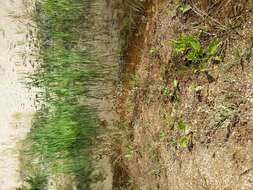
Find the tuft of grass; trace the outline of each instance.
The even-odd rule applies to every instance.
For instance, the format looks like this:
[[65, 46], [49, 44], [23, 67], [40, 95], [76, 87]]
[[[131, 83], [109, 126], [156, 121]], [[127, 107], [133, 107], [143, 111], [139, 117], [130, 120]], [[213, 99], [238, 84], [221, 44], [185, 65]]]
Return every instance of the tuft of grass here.
[[50, 175], [60, 174], [64, 173], [75, 177], [77, 182], [77, 188], [88, 190], [91, 181], [90, 176], [92, 169], [92, 160], [90, 147], [96, 134], [98, 123], [95, 109], [89, 106], [90, 91], [88, 87], [96, 85], [97, 81], [102, 80], [102, 69], [104, 69], [91, 54], [92, 47], [89, 41], [92, 40], [91, 31], [91, 23], [89, 23], [89, 16], [90, 0], [41, 0], [36, 2], [35, 10], [33, 19], [37, 27], [37, 39], [39, 44], [39, 48], [37, 54], [40, 64], [36, 71], [30, 78], [32, 82], [30, 84], [42, 90], [38, 97], [42, 105], [33, 123], [33, 126], [27, 140], [30, 145], [28, 152], [36, 158], [36, 164], [42, 165], [45, 170], [44, 172]]

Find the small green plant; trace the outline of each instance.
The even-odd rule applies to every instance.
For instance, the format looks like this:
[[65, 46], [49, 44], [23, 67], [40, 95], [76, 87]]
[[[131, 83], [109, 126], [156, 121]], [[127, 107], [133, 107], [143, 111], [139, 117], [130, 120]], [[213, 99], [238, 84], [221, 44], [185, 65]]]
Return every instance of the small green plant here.
[[180, 130], [184, 130], [188, 127], [186, 123], [183, 121], [179, 121], [177, 125], [177, 128]]
[[163, 84], [162, 88], [162, 92], [163, 96], [168, 97], [170, 97], [171, 94], [169, 89], [167, 85], [165, 84]]
[[189, 138], [187, 137], [183, 137], [179, 140], [179, 144], [180, 148], [187, 148], [189, 144]]
[[166, 133], [162, 131], [161, 133], [160, 131], [159, 138], [160, 141], [164, 141], [167, 137]]
[[183, 37], [178, 40], [172, 40], [173, 46], [176, 52], [177, 53], [181, 53], [186, 54], [186, 57], [187, 61], [191, 61], [195, 62], [202, 58], [203, 56], [203, 50], [202, 46], [200, 42], [196, 37], [189, 35]]
[[190, 11], [192, 8], [189, 4], [183, 3], [179, 6], [179, 10], [184, 14]]
[[177, 40], [172, 40], [172, 45], [176, 53], [182, 55], [184, 61], [189, 65], [195, 64], [196, 65], [200, 67], [200, 69], [205, 70], [205, 65], [210, 63], [217, 62], [221, 62], [222, 60], [220, 56], [218, 55], [222, 42], [218, 39], [216, 38], [212, 40], [209, 44], [207, 48], [204, 48], [199, 39], [200, 38], [191, 35], [187, 35]]
[[27, 177], [25, 180], [25, 182], [29, 185], [26, 188], [26, 190], [45, 190], [47, 186], [47, 176], [46, 176], [42, 174], [35, 174], [37, 175]]
[[127, 147], [127, 155], [126, 153], [125, 158], [131, 158], [133, 155], [135, 151], [135, 149], [133, 145], [129, 144]]

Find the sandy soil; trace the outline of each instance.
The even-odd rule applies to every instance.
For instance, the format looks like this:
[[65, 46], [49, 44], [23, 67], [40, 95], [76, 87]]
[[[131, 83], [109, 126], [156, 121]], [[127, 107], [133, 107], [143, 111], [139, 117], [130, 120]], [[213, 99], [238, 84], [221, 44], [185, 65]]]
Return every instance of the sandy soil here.
[[23, 10], [25, 10], [25, 5], [23, 0], [1, 0], [0, 3], [0, 93], [1, 97], [0, 102], [0, 190], [13, 190], [21, 185], [19, 166], [19, 147], [18, 142], [23, 139], [29, 131], [32, 116], [35, 111], [33, 104], [34, 98], [34, 94], [21, 83], [23, 76], [24, 78], [24, 73], [30, 72], [32, 68], [25, 54], [27, 54], [28, 42], [28, 31], [27, 24], [20, 22], [16, 19], [14, 19], [14, 15], [21, 15]]

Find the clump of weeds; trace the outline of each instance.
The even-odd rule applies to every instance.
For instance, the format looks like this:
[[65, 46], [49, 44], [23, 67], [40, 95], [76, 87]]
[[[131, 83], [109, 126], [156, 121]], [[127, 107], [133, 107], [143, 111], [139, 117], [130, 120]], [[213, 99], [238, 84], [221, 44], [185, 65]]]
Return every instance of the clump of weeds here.
[[222, 57], [220, 49], [222, 44], [221, 40], [217, 38], [212, 39], [209, 43], [207, 47], [203, 45], [198, 37], [191, 35], [186, 35], [176, 40], [171, 40], [174, 51], [177, 58], [180, 57], [180, 60], [176, 63], [174, 64], [182, 64], [185, 66], [194, 68], [194, 71], [207, 71], [209, 67], [212, 63], [218, 63], [222, 62]]

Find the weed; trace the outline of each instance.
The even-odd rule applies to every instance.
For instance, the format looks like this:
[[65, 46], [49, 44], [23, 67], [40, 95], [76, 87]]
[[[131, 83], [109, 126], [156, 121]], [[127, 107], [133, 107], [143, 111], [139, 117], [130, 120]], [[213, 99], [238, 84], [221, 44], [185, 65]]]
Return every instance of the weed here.
[[48, 185], [48, 183], [47, 176], [41, 173], [36, 173], [34, 174], [29, 176], [25, 178], [24, 183], [25, 181], [26, 185], [21, 187], [22, 188], [16, 188], [16, 190], [46, 190]]
[[177, 125], [177, 128], [180, 130], [184, 130], [188, 127], [186, 123], [183, 121], [179, 121]]
[[178, 53], [182, 53], [186, 54], [186, 57], [185, 57], [187, 61], [198, 62], [203, 56], [203, 49], [201, 45], [201, 44], [197, 38], [190, 35], [182, 37], [178, 40], [173, 40], [173, 46], [177, 54]]
[[29, 186], [27, 190], [41, 190], [46, 189], [47, 183], [47, 177], [44, 175], [38, 174], [34, 176], [32, 176], [26, 177], [28, 178], [24, 181], [29, 184]]
[[200, 41], [197, 37], [190, 35], [186, 35], [188, 36], [184, 36], [178, 40], [172, 40], [172, 45], [176, 53], [182, 55], [183, 58], [182, 58], [186, 65], [191, 65], [197, 66], [199, 70], [204, 71], [208, 68], [205, 67], [211, 63], [217, 62], [221, 62], [223, 60], [222, 59], [219, 54], [219, 50], [221, 46], [222, 42], [218, 39], [216, 38], [212, 40], [209, 44], [207, 48], [204, 48]]
[[180, 148], [187, 148], [189, 144], [189, 138], [187, 137], [183, 137], [179, 140], [179, 144]]
[[179, 10], [184, 14], [190, 11], [191, 10], [191, 6], [188, 4], [182, 3], [181, 5], [180, 3]]
[[170, 91], [167, 85], [165, 84], [163, 84], [162, 88], [162, 92], [163, 96], [166, 96], [164, 97], [169, 98], [171, 95]]
[[135, 149], [133, 145], [129, 144], [127, 147], [127, 155], [126, 153], [125, 158], [132, 158], [133, 155], [135, 151]]
[[217, 108], [219, 116], [219, 121], [217, 123], [217, 127], [226, 128], [228, 128], [231, 124], [233, 119], [238, 113], [238, 109], [236, 105], [232, 104], [227, 104], [223, 103], [225, 104], [221, 105]]
[[[38, 98], [42, 105], [34, 121], [32, 129], [28, 137], [28, 141], [32, 147], [28, 152], [38, 158], [38, 162], [46, 167], [46, 171], [50, 175], [61, 173], [65, 173], [69, 175], [75, 176], [78, 189], [89, 189], [89, 175], [92, 170], [90, 148], [92, 144], [92, 140], [96, 134], [96, 129], [98, 125], [96, 114], [96, 110], [88, 106], [89, 86], [94, 86], [98, 80], [102, 79], [101, 72], [101, 67], [96, 60], [91, 58], [90, 54], [91, 44], [84, 42], [90, 40], [91, 36], [91, 28], [88, 20], [89, 14], [88, 10], [90, 5], [90, 0], [43, 0], [36, 2], [36, 8], [33, 19], [37, 25], [38, 32], [37, 37], [40, 45], [37, 56], [40, 61], [40, 66], [31, 77], [33, 85], [40, 88], [42, 92]], [[31, 178], [29, 182], [33, 182], [33, 178]]]

